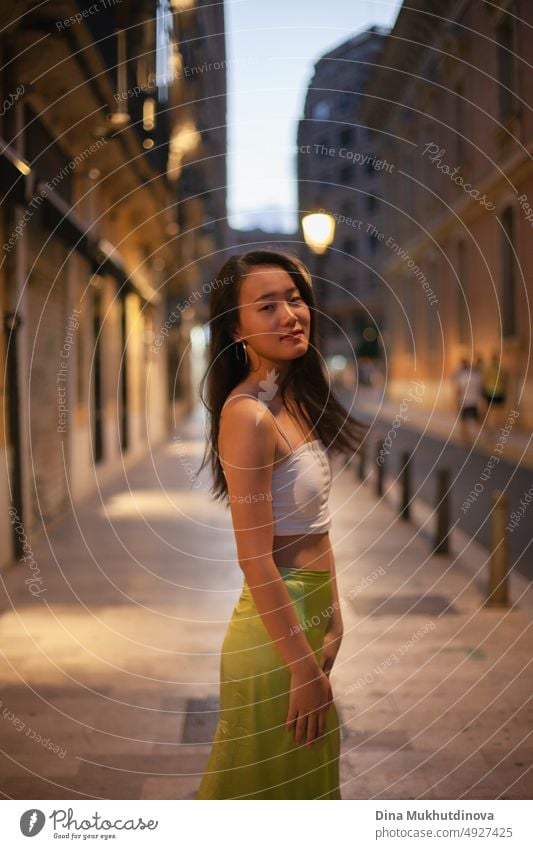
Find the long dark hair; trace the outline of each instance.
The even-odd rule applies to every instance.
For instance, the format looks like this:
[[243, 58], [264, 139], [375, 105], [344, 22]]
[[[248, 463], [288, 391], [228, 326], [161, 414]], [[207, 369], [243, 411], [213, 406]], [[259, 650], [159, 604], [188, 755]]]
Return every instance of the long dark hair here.
[[207, 409], [209, 418], [208, 441], [199, 471], [210, 461], [213, 483], [210, 491], [217, 500], [228, 496], [227, 485], [218, 453], [219, 421], [223, 405], [231, 391], [246, 378], [249, 372], [249, 365], [236, 356], [236, 345], [242, 346], [232, 338], [232, 333], [238, 322], [239, 295], [243, 279], [254, 268], [265, 265], [273, 265], [284, 269], [290, 276], [310, 310], [310, 338], [306, 354], [291, 362], [278, 387], [281, 399], [284, 404], [287, 387], [291, 387], [295, 403], [305, 419], [309, 422], [330, 453], [339, 453], [351, 457], [362, 442], [368, 426], [350, 415], [332, 394], [319, 350], [316, 306], [313, 294], [311, 274], [301, 260], [288, 254], [272, 250], [260, 249], [241, 255], [233, 255], [223, 265], [214, 281], [210, 297], [210, 315], [209, 319], [210, 337], [207, 369], [200, 382], [199, 391], [201, 400]]

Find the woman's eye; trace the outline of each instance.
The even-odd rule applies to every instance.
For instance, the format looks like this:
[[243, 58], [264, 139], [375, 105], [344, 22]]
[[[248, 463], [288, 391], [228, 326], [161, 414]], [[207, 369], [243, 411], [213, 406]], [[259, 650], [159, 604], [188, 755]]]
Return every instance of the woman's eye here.
[[[303, 298], [299, 297], [294, 297], [296, 298], [291, 299], [291, 303], [297, 302], [301, 302]], [[274, 306], [274, 304], [269, 304], [260, 309], [260, 311], [262, 311], [269, 308]]]

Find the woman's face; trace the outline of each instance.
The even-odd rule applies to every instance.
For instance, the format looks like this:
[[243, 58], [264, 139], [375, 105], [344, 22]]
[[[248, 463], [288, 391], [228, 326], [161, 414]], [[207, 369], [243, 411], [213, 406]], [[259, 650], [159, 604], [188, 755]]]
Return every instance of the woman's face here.
[[[269, 360], [289, 360], [298, 358], [307, 352], [310, 333], [310, 310], [290, 276], [286, 271], [278, 266], [265, 265], [254, 268], [242, 281], [239, 302], [239, 321], [235, 337], [245, 339], [247, 346], [253, 349], [259, 356]], [[300, 330], [299, 335], [288, 336], [286, 335]]]

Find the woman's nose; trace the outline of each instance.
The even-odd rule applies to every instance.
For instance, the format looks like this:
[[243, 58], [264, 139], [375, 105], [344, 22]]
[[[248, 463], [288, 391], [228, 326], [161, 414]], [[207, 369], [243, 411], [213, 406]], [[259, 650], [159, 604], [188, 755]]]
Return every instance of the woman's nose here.
[[285, 307], [282, 312], [282, 316], [284, 321], [291, 319], [291, 320], [295, 318], [295, 313], [288, 303], [285, 303]]

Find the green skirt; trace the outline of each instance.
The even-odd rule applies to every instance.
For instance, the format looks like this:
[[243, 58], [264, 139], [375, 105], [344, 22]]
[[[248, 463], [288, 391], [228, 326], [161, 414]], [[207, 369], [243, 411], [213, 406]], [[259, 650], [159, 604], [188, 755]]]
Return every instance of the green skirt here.
[[[285, 727], [288, 711], [290, 690], [290, 672], [263, 623], [246, 580], [241, 591], [222, 644], [220, 671], [220, 715], [208, 762], [194, 799], [341, 799], [339, 782], [340, 735], [338, 714], [333, 700], [327, 711], [326, 733], [308, 749], [304, 742], [297, 746], [294, 742], [294, 730], [288, 731]], [[332, 609], [332, 589], [330, 572], [281, 567], [279, 571], [291, 598], [301, 626], [319, 662], [325, 632]]]

